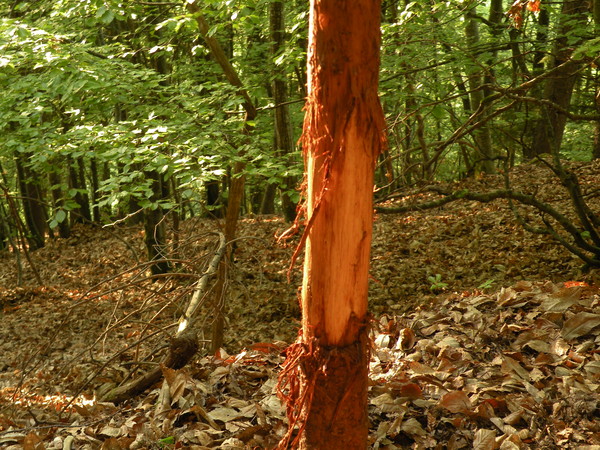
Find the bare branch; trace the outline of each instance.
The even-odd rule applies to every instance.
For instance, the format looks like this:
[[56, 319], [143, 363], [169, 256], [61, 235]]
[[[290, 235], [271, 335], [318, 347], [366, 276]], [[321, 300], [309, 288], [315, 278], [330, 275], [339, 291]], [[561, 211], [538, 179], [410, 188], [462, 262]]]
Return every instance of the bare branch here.
[[[586, 241], [582, 235], [582, 231], [577, 228], [567, 217], [550, 205], [539, 200], [533, 196], [511, 190], [512, 189], [497, 190], [486, 193], [476, 193], [466, 190], [461, 190], [453, 192], [447, 192], [435, 187], [430, 187], [425, 190], [437, 192], [443, 195], [443, 197], [434, 201], [424, 203], [391, 208], [379, 207], [375, 207], [376, 212], [384, 214], [399, 213], [413, 211], [417, 211], [436, 208], [457, 200], [462, 199], [471, 200], [485, 203], [500, 199], [511, 199], [517, 201], [522, 204], [534, 207], [538, 211], [551, 217], [571, 236], [575, 245], [568, 243], [562, 238], [558, 238], [555, 230], [546, 224], [548, 228], [547, 232], [552, 235], [571, 252], [574, 247], [581, 249], [573, 253], [590, 265], [600, 266], [600, 246], [593, 245]], [[588, 256], [582, 258], [581, 250], [592, 253], [595, 256], [591, 258]]]

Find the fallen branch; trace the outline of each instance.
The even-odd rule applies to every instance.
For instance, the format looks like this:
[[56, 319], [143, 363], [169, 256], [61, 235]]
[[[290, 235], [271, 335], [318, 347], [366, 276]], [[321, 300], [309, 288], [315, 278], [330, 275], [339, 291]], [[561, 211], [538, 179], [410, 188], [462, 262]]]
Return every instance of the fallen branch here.
[[[454, 201], [462, 199], [487, 203], [499, 199], [505, 199], [514, 200], [522, 204], [534, 207], [538, 211], [551, 217], [572, 237], [574, 244], [570, 244], [558, 235], [555, 230], [546, 223], [547, 233], [553, 236], [558, 242], [585, 262], [588, 266], [600, 267], [600, 247], [585, 240], [583, 231], [578, 229], [566, 216], [551, 206], [530, 195], [508, 189], [491, 191], [486, 193], [476, 193], [465, 189], [452, 192], [447, 192], [435, 187], [424, 189], [436, 192], [444, 196], [436, 200], [429, 202], [388, 208], [375, 206], [375, 210], [382, 214], [393, 214], [437, 208]], [[593, 253], [592, 257], [583, 252]]]
[[197, 309], [201, 303], [202, 298], [207, 286], [209, 278], [217, 273], [219, 265], [225, 253], [227, 247], [224, 234], [218, 232], [219, 238], [219, 245], [207, 269], [198, 281], [190, 302], [184, 314], [181, 316], [176, 336], [178, 336], [184, 332], [188, 328], [192, 328], [193, 318]]
[[170, 345], [168, 354], [160, 366], [125, 385], [114, 388], [102, 396], [100, 400], [106, 402], [121, 403], [143, 392], [151, 386], [160, 381], [163, 376], [163, 367], [174, 369], [179, 369], [185, 366], [197, 352], [198, 348], [197, 335], [193, 329], [190, 329], [173, 338]]
[[174, 369], [179, 369], [185, 366], [192, 358], [198, 350], [197, 332], [194, 328], [194, 317], [208, 284], [208, 280], [217, 273], [218, 267], [225, 253], [226, 247], [225, 236], [219, 232], [219, 245], [207, 269], [199, 279], [187, 309], [180, 319], [178, 331], [171, 341], [168, 354], [157, 368], [141, 376], [127, 384], [110, 390], [105, 394], [100, 393], [101, 401], [120, 403], [144, 391], [159, 381], [163, 376], [163, 367]]

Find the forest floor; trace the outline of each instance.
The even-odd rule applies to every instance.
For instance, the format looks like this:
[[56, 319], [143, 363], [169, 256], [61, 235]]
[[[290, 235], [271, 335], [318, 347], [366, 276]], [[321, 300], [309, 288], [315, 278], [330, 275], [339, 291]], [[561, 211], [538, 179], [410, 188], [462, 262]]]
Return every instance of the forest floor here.
[[[32, 264], [12, 253], [0, 254], [0, 447], [33, 449], [90, 448], [273, 448], [287, 430], [287, 418], [276, 394], [277, 377], [287, 346], [295, 340], [299, 326], [298, 289], [301, 279], [301, 257], [286, 280], [291, 257], [298, 239], [278, 244], [275, 237], [288, 227], [279, 217], [253, 216], [241, 220], [235, 256], [229, 274], [225, 344], [218, 357], [208, 354], [213, 305], [204, 300], [198, 320], [203, 346], [192, 363], [180, 370], [163, 369], [165, 381], [120, 405], [96, 401], [96, 395], [157, 366], [191, 294], [193, 281], [205, 270], [214, 252], [219, 221], [192, 218], [183, 224], [178, 240], [178, 257], [181, 262], [174, 275], [150, 282], [144, 265], [143, 236], [141, 227], [76, 227], [71, 238], [49, 241], [45, 248], [30, 253]], [[517, 224], [506, 201], [499, 200], [486, 204], [460, 200], [440, 208], [400, 214], [377, 214], [372, 253], [370, 306], [373, 317], [369, 396], [370, 448], [508, 449], [541, 448], [600, 449], [600, 273], [595, 270], [583, 272], [581, 262], [546, 236], [529, 234]], [[564, 211], [570, 210], [568, 196], [542, 164], [517, 167], [512, 175], [515, 188], [530, 193]], [[593, 210], [600, 212], [600, 164], [569, 164], [579, 175]], [[452, 186], [483, 192], [502, 187], [502, 176], [488, 176]], [[436, 194], [411, 189], [384, 203], [383, 207], [431, 200]], [[522, 212], [533, 225], [539, 220], [533, 211]]]

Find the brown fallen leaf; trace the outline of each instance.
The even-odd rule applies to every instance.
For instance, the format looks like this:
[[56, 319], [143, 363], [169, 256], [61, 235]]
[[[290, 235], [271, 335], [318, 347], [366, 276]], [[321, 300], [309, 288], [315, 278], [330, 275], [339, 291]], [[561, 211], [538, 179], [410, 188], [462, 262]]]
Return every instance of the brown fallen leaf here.
[[122, 450], [127, 447], [122, 446], [118, 439], [114, 438], [112, 438], [105, 440], [102, 444], [99, 450]]
[[475, 433], [473, 444], [473, 450], [493, 450], [499, 447], [498, 446], [495, 440], [496, 438], [496, 433], [494, 430], [482, 429], [478, 429]]
[[438, 404], [453, 413], [468, 413], [472, 410], [473, 406], [467, 394], [463, 391], [453, 391], [446, 393], [440, 400]]
[[401, 386], [400, 390], [400, 394], [402, 397], [406, 397], [412, 400], [415, 399], [422, 398], [423, 394], [421, 389], [419, 385], [415, 383], [408, 383]]
[[396, 349], [401, 349], [399, 350], [407, 351], [413, 348], [416, 342], [416, 336], [413, 330], [409, 328], [404, 328], [400, 331], [398, 340], [396, 345]]
[[600, 314], [597, 314], [585, 312], [580, 312], [567, 320], [564, 324], [561, 333], [564, 339], [571, 340], [583, 336], [587, 334], [600, 325]]

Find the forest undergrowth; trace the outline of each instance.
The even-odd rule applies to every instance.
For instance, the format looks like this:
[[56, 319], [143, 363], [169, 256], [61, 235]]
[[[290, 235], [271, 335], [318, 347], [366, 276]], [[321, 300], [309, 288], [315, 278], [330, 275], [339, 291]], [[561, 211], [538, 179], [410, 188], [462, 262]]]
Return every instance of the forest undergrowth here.
[[[163, 369], [164, 382], [120, 405], [95, 401], [104, 391], [157, 366], [191, 294], [192, 283], [204, 271], [214, 251], [220, 221], [192, 218], [185, 222], [174, 245], [178, 262], [172, 275], [152, 281], [147, 278], [141, 227], [76, 227], [70, 239], [52, 241], [30, 256], [43, 284], [37, 283], [32, 269], [22, 257], [20, 275], [15, 254], [0, 253], [0, 447], [27, 448], [272, 448], [287, 429], [285, 413], [276, 395], [277, 371], [299, 329], [298, 288], [301, 281], [301, 258], [287, 275], [298, 237], [281, 244], [275, 240], [288, 226], [277, 216], [251, 216], [241, 220], [236, 249], [229, 273], [225, 349], [216, 357], [207, 351], [214, 306], [207, 295], [199, 314], [201, 349], [191, 365], [179, 370]], [[519, 227], [504, 199], [485, 204], [461, 200], [439, 208], [395, 215], [378, 214], [375, 221], [372, 256], [370, 305], [373, 316], [370, 402], [371, 448], [474, 448], [483, 449], [551, 448], [600, 449], [600, 283], [597, 270], [583, 271], [581, 262], [547, 236], [533, 235]], [[543, 164], [517, 167], [512, 174], [513, 187], [531, 193], [567, 211], [570, 199]], [[600, 185], [599, 163], [571, 163], [585, 188]], [[503, 187], [503, 178], [499, 174], [462, 182], [459, 187], [480, 191]], [[435, 194], [413, 188], [387, 201], [383, 206], [427, 201]], [[600, 212], [600, 200], [589, 197], [591, 207]], [[523, 211], [535, 223], [534, 211]]]

